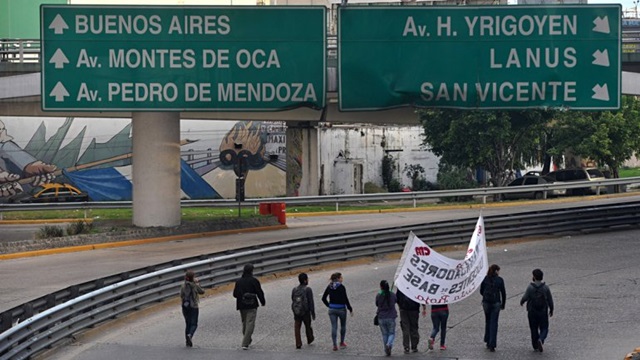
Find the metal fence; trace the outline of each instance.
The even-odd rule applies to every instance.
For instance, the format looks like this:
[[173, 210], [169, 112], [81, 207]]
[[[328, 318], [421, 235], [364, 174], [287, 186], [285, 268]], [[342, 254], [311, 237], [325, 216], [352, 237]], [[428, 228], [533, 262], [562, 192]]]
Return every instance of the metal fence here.
[[[259, 276], [330, 263], [401, 252], [410, 230], [432, 246], [463, 244], [468, 242], [477, 219], [472, 218], [417, 225], [292, 240], [258, 248], [242, 249], [232, 253], [218, 253], [177, 260], [100, 279], [61, 290], [4, 312], [0, 316], [0, 359], [22, 359], [34, 356], [45, 350], [69, 340], [71, 336], [96, 325], [134, 311], [177, 296], [184, 272], [187, 268], [195, 271], [204, 287], [209, 288], [230, 283], [240, 276], [242, 265], [250, 262], [255, 264], [255, 275]], [[640, 201], [618, 205], [585, 206], [561, 210], [552, 210], [485, 217], [486, 239], [490, 241], [529, 236], [602, 230], [626, 229], [640, 225]]]
[[[478, 197], [484, 203], [488, 197], [499, 196], [503, 194], [508, 194], [528, 192], [541, 192], [544, 199], [550, 191], [560, 189], [576, 189], [588, 187], [598, 187], [597, 193], [612, 192], [615, 186], [624, 186], [640, 184], [640, 176], [618, 179], [610, 179], [594, 181], [559, 182], [551, 184], [504, 187], [473, 188], [469, 189], [408, 192], [312, 196], [261, 198], [247, 199], [239, 205], [252, 208], [263, 202], [279, 202], [284, 203], [289, 207], [293, 205], [306, 205], [331, 204], [335, 206], [335, 210], [339, 211], [341, 205], [357, 203], [382, 202], [397, 201], [408, 202], [415, 208], [420, 201], [457, 197]], [[32, 204], [0, 204], [0, 220], [4, 219], [4, 213], [14, 211], [57, 210], [63, 210], [76, 209], [85, 210], [85, 218], [89, 210], [96, 209], [132, 208], [132, 201], [117, 201], [115, 202], [87, 202]], [[183, 200], [181, 203], [183, 207], [229, 207], [238, 205], [237, 201], [229, 199]]]

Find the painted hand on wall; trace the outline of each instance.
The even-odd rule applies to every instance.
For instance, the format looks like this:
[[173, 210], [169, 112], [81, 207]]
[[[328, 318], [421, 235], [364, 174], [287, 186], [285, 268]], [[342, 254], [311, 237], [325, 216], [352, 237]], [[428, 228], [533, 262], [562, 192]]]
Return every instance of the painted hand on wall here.
[[30, 178], [31, 180], [30, 184], [35, 187], [51, 182], [55, 177], [54, 173], [57, 169], [56, 165], [47, 164], [39, 160], [29, 164], [24, 167], [23, 172], [23, 178]]
[[23, 191], [22, 186], [18, 182], [20, 176], [16, 174], [12, 174], [0, 168], [0, 196], [5, 197], [14, 195]]
[[54, 172], [58, 169], [55, 165], [49, 164], [37, 159], [13, 141], [13, 137], [8, 134], [4, 123], [0, 120], [0, 185], [2, 188], [0, 191], [0, 196], [9, 196], [4, 193], [12, 195], [23, 190], [21, 185], [30, 185], [36, 187], [50, 182], [57, 176]]

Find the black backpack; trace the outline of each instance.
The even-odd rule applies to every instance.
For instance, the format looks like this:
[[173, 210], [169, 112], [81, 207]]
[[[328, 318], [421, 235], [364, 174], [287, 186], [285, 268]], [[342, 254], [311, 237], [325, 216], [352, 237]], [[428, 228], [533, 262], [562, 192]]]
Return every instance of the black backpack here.
[[192, 307], [195, 303], [193, 299], [193, 291], [191, 287], [188, 283], [186, 283], [185, 288], [186, 292], [183, 290], [180, 295], [181, 295], [182, 305], [184, 308], [188, 308]]
[[486, 302], [492, 304], [500, 302], [500, 291], [495, 277], [489, 277], [484, 280], [485, 286], [483, 293], [483, 302]]
[[292, 291], [292, 305], [291, 305], [294, 315], [298, 316], [302, 316], [306, 314], [309, 310], [306, 287], [300, 286], [296, 286]]
[[534, 286], [534, 292], [529, 300], [531, 306], [531, 310], [538, 312], [544, 312], [547, 306], [547, 302], [543, 286], [538, 287]]

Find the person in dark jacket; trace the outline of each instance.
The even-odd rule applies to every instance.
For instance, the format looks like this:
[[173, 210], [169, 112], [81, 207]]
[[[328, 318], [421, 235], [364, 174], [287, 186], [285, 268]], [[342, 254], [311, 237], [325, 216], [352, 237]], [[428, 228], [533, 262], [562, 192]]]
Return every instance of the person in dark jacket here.
[[296, 302], [295, 295], [301, 291], [305, 292], [306, 301], [307, 301], [305, 314], [297, 315], [294, 312], [294, 333], [296, 346], [296, 350], [302, 348], [301, 330], [302, 324], [304, 324], [307, 344], [311, 344], [314, 340], [313, 330], [311, 325], [311, 321], [316, 319], [315, 306], [312, 289], [308, 285], [309, 281], [307, 273], [301, 273], [298, 275], [299, 285], [292, 290], [292, 302]]
[[258, 300], [262, 306], [266, 305], [264, 294], [259, 281], [253, 275], [254, 266], [251, 263], [244, 266], [242, 277], [236, 281], [233, 293], [234, 298], [236, 298], [236, 309], [240, 311], [242, 323], [243, 340], [241, 345], [243, 350], [247, 350], [252, 341], [252, 335], [254, 330], [257, 313]]
[[482, 303], [485, 316], [485, 326], [484, 341], [488, 349], [493, 353], [497, 345], [497, 335], [499, 314], [501, 310], [505, 310], [506, 298], [506, 293], [504, 281], [499, 275], [500, 267], [496, 264], [492, 264], [489, 268], [487, 274], [481, 284], [480, 293], [483, 298]]
[[419, 333], [419, 324], [420, 304], [409, 298], [399, 290], [397, 290], [396, 294], [400, 315], [400, 323], [403, 336], [403, 345], [405, 354], [412, 352], [418, 352], [418, 346], [420, 338]]
[[193, 347], [192, 339], [198, 326], [199, 308], [199, 295], [206, 292], [200, 287], [199, 282], [193, 271], [188, 270], [185, 275], [185, 280], [181, 286], [180, 292], [182, 313], [185, 321], [185, 338], [187, 347]]
[[549, 317], [552, 317], [554, 312], [554, 305], [552, 296], [549, 287], [543, 281], [543, 272], [539, 268], [532, 271], [533, 277], [532, 281], [527, 288], [520, 302], [521, 307], [526, 301], [527, 305], [528, 318], [531, 334], [531, 339], [534, 350], [542, 352], [544, 343], [548, 335]]
[[337, 334], [338, 320], [340, 320], [340, 347], [344, 348], [348, 346], [345, 342], [346, 331], [347, 309], [353, 316], [353, 310], [350, 304], [345, 287], [343, 284], [343, 278], [341, 273], [337, 272], [331, 275], [330, 283], [325, 290], [322, 297], [322, 301], [329, 309], [328, 313], [330, 318], [332, 330], [331, 334], [333, 345], [333, 350], [338, 351]]
[[386, 356], [391, 356], [393, 345], [395, 338], [395, 333], [397, 313], [395, 306], [397, 302], [396, 295], [390, 291], [389, 283], [385, 280], [380, 281], [380, 289], [375, 299], [375, 303], [377, 307], [377, 314], [379, 322], [379, 326], [381, 331], [384, 348]]

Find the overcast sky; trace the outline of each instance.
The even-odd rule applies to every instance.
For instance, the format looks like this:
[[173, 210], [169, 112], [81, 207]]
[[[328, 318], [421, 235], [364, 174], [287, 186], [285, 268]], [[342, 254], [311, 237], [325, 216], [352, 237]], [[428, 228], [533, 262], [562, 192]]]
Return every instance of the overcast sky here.
[[[636, 13], [635, 15], [636, 4], [634, 4], [634, 0], [589, 0], [589, 4], [622, 4], [623, 11], [624, 10], [626, 10], [624, 14], [625, 14], [625, 17], [637, 17]], [[638, 0], [636, 0], [637, 4]]]

